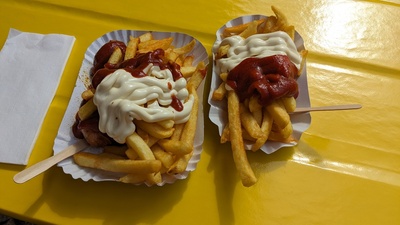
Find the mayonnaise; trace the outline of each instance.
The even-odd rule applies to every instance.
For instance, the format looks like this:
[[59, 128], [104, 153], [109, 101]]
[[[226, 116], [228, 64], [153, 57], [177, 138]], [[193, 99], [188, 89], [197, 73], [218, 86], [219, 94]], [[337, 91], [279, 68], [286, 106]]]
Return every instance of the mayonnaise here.
[[220, 46], [227, 45], [231, 45], [227, 53], [227, 58], [222, 58], [217, 60], [217, 66], [219, 66], [221, 72], [228, 72], [238, 65], [241, 62], [245, 59], [252, 57], [257, 58], [261, 58], [274, 55], [287, 55], [290, 59], [293, 64], [299, 69], [301, 64], [302, 58], [298, 52], [295, 45], [293, 41], [288, 34], [282, 31], [277, 31], [277, 32], [261, 34], [256, 34], [252, 35], [245, 39], [240, 36], [235, 35], [235, 36], [228, 37], [222, 40]]
[[[135, 131], [136, 127], [133, 121], [134, 119], [143, 120], [147, 122], [156, 122], [171, 119], [178, 123], [185, 123], [189, 118], [194, 99], [189, 93], [186, 87], [186, 82], [185, 78], [181, 78], [174, 82], [171, 71], [167, 69], [161, 70], [158, 66], [154, 66], [150, 63], [144, 70], [147, 76], [139, 78], [134, 77], [128, 72], [122, 69], [117, 70], [103, 79], [96, 89], [94, 97], [94, 104], [97, 106], [100, 118], [99, 121], [99, 130], [107, 134], [119, 143], [125, 143], [125, 139]], [[171, 105], [173, 94], [183, 105], [183, 111], [176, 111]], [[146, 103], [147, 107], [143, 107]]]

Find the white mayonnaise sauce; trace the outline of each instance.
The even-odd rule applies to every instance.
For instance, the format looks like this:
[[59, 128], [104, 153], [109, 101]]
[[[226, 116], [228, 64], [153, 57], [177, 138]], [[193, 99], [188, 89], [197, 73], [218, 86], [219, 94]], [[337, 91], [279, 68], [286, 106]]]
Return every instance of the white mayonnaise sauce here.
[[[120, 143], [125, 143], [125, 139], [134, 132], [136, 128], [133, 119], [143, 120], [149, 122], [155, 122], [172, 119], [177, 123], [185, 123], [189, 118], [193, 105], [194, 98], [191, 96], [186, 88], [186, 82], [185, 78], [181, 78], [176, 81], [173, 80], [173, 76], [170, 70], [162, 70], [157, 66], [150, 64], [144, 70], [147, 76], [139, 78], [134, 77], [123, 69], [117, 70], [113, 73], [105, 77], [96, 89], [94, 97], [94, 104], [97, 106], [100, 118], [99, 123], [99, 128], [101, 132], [106, 133], [116, 141]], [[172, 94], [183, 103], [183, 111], [177, 111], [170, 105], [172, 101]], [[147, 107], [143, 107], [147, 103]]]
[[293, 64], [294, 64], [299, 70], [302, 58], [297, 50], [295, 45], [293, 41], [288, 34], [282, 31], [272, 32], [273, 33], [258, 34], [252, 35], [245, 39], [240, 36], [235, 35], [235, 36], [228, 37], [222, 40], [220, 46], [227, 45], [227, 44], [231, 46], [227, 53], [227, 58], [222, 58], [217, 60], [217, 66], [219, 66], [221, 72], [228, 72], [238, 65], [242, 61], [247, 58], [253, 57], [256, 58], [262, 58], [274, 55], [287, 55]]

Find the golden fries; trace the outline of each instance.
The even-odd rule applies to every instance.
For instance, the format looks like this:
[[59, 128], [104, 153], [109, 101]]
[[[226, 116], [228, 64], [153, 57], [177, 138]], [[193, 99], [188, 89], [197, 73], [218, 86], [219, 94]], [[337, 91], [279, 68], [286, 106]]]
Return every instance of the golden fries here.
[[120, 48], [116, 47], [113, 52], [108, 61], [109, 64], [114, 65], [115, 65], [122, 61], [123, 57], [123, 54]]
[[243, 141], [240, 117], [239, 101], [238, 97], [234, 91], [228, 91], [228, 116], [230, 137], [234, 161], [237, 169], [241, 178], [243, 185], [247, 187], [255, 184], [257, 180], [253, 172], [247, 159], [246, 150], [245, 152]]
[[173, 40], [173, 38], [171, 37], [160, 40], [149, 40], [144, 42], [140, 42], [138, 45], [138, 53], [145, 53], [156, 50], [157, 49], [161, 49], [165, 50], [169, 48]]
[[[199, 102], [198, 97], [196, 90], [195, 84], [193, 84], [192, 86], [191, 84], [189, 91], [194, 97], [193, 109], [192, 109], [189, 120], [186, 123], [182, 128], [179, 140], [184, 143], [186, 143], [190, 146], [194, 146], [195, 131], [197, 126], [198, 110], [198, 106]], [[174, 164], [169, 168], [168, 173], [176, 174], [181, 173], [185, 170], [189, 162], [189, 161], [193, 154], [193, 149], [192, 151], [177, 158]]]
[[243, 104], [240, 104], [239, 107], [240, 114], [239, 117], [240, 118], [242, 127], [243, 127], [252, 138], [256, 139], [262, 136], [261, 129], [257, 121], [257, 120]]
[[91, 99], [94, 95], [93, 91], [92, 89], [88, 89], [84, 91], [84, 93], [83, 91], [81, 95], [82, 99], [87, 101]]
[[[194, 59], [194, 55], [188, 55], [194, 48], [196, 44], [195, 39], [184, 45], [176, 48], [172, 46], [173, 38], [169, 37], [157, 41], [153, 36], [151, 32], [135, 37], [130, 36], [126, 47], [125, 54], [116, 46], [106, 64], [115, 65], [120, 64], [141, 54], [160, 49], [164, 50], [164, 56], [167, 61], [176, 63], [180, 68], [182, 75], [186, 80], [186, 87], [190, 95], [193, 96], [193, 107], [187, 122], [177, 124], [174, 120], [170, 119], [154, 122], [147, 122], [143, 120], [136, 119], [132, 120], [136, 127], [135, 131], [126, 138], [126, 144], [115, 146], [105, 146], [102, 153], [98, 154], [94, 154], [86, 152], [77, 153], [74, 157], [74, 162], [81, 166], [124, 174], [117, 180], [121, 182], [136, 184], [145, 183], [148, 185], [159, 184], [163, 182], [163, 175], [178, 174], [185, 171], [194, 150], [194, 138], [196, 134], [196, 130], [198, 117], [198, 102], [197, 90], [206, 75], [206, 66], [203, 61], [193, 66]], [[87, 102], [80, 107], [78, 113], [79, 120], [85, 120], [98, 110], [93, 101], [95, 93], [95, 89], [88, 89], [81, 94], [82, 98]]]
[[182, 141], [178, 141], [167, 139], [163, 139], [158, 141], [158, 144], [166, 151], [175, 155], [179, 156], [188, 154], [193, 151], [193, 146], [188, 143]]
[[80, 120], [85, 120], [93, 114], [97, 109], [93, 102], [93, 100], [91, 97], [83, 106], [79, 108], [78, 113], [78, 117], [79, 115]]
[[289, 114], [287, 112], [285, 108], [285, 107], [281, 101], [277, 100], [278, 101], [274, 101], [267, 106], [267, 109], [274, 121], [274, 122], [277, 126], [278, 127], [282, 129], [286, 127], [287, 125], [291, 123]]
[[130, 37], [130, 41], [128, 43], [125, 54], [124, 59], [125, 60], [132, 58], [134, 58], [134, 57], [136, 54], [140, 38], [135, 38], [131, 36]]
[[116, 158], [105, 153], [99, 154], [94, 154], [83, 152], [81, 152], [74, 155], [74, 161], [79, 165], [87, 167], [109, 171], [113, 172], [128, 173], [150, 173], [159, 171], [161, 168], [161, 162], [155, 159], [151, 160], [129, 160], [121, 158]]
[[146, 132], [150, 135], [159, 139], [169, 138], [173, 133], [174, 132], [174, 128], [166, 128], [159, 124], [155, 123], [149, 123], [142, 120], [135, 120], [134, 123], [140, 128]]
[[[281, 97], [274, 99], [267, 103], [260, 103], [260, 96], [254, 94], [239, 101], [238, 93], [230, 87], [228, 89], [227, 78], [230, 73], [225, 70], [221, 70], [219, 75], [221, 82], [212, 92], [211, 99], [215, 101], [227, 100], [228, 109], [228, 122], [223, 129], [220, 140], [221, 143], [230, 142], [234, 161], [239, 175], [244, 186], [252, 186], [257, 180], [249, 164], [244, 147], [244, 141], [251, 146], [250, 150], [257, 151], [269, 141], [275, 141], [287, 143], [295, 141], [292, 135], [293, 131], [289, 113], [293, 112], [296, 107], [296, 101], [294, 97]], [[270, 33], [280, 31], [287, 33], [290, 38], [294, 41], [295, 30], [293, 26], [289, 24], [285, 15], [275, 7], [271, 7], [275, 15], [230, 27], [225, 27], [221, 34], [222, 39], [236, 35], [245, 39], [255, 34]], [[229, 57], [230, 46], [229, 42], [222, 42], [216, 50], [214, 54], [216, 60], [224, 60]], [[295, 76], [299, 76], [305, 63], [305, 58], [308, 52], [304, 49], [300, 54], [302, 58], [298, 72]], [[240, 76], [246, 76], [246, 74], [240, 74]]]
[[251, 149], [252, 151], [256, 151], [260, 149], [266, 142], [268, 140], [269, 134], [270, 134], [273, 122], [273, 118], [269, 115], [268, 111], [265, 107], [262, 111], [263, 112], [262, 116], [262, 120], [260, 128], [261, 130], [261, 136], [258, 138], [256, 140]]

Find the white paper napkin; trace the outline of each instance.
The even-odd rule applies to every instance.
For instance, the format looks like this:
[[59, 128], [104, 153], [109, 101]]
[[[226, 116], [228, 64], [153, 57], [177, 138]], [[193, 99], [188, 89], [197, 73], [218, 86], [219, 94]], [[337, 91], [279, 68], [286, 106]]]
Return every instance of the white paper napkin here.
[[33, 33], [21, 32], [14, 29], [10, 29], [8, 37], [0, 53], [0, 163], [6, 163], [26, 165], [36, 140], [46, 113], [54, 96], [66, 63], [75, 41], [75, 37], [66, 35], [54, 34], [48, 34], [46, 35]]

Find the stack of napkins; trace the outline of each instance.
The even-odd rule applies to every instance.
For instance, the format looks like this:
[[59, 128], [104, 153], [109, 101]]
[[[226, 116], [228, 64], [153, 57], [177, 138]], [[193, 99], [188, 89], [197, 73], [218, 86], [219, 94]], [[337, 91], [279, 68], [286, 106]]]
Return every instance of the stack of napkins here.
[[10, 29], [8, 37], [0, 53], [0, 163], [6, 163], [26, 165], [41, 127], [43, 121], [57, 88], [66, 63], [71, 51], [73, 45], [75, 41], [75, 37], [66, 35], [54, 34], [40, 34], [21, 32], [14, 29]]

